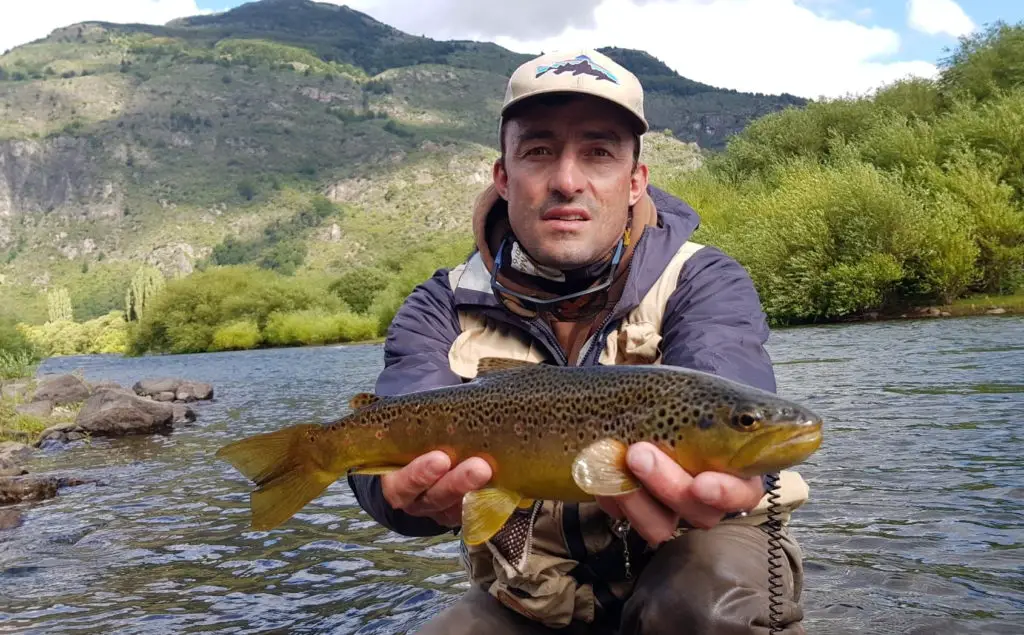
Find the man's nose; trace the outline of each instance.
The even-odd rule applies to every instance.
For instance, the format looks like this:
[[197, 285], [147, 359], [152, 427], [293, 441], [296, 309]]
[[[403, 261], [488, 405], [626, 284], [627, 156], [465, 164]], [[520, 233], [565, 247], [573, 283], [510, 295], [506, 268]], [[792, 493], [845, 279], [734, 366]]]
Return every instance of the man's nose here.
[[555, 165], [551, 180], [551, 188], [566, 197], [570, 198], [582, 191], [584, 179], [578, 159], [573, 152], [563, 152]]

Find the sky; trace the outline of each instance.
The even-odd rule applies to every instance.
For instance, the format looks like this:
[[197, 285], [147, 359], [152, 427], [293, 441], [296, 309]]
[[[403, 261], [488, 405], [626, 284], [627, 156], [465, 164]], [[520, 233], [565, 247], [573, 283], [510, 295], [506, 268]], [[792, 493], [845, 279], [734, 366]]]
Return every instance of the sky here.
[[[321, 0], [335, 4], [345, 4], [404, 31], [437, 39], [467, 39], [492, 41], [517, 52], [530, 53], [582, 47], [614, 46], [646, 50], [685, 77], [715, 86], [751, 92], [788, 93], [812, 99], [866, 94], [885, 84], [907, 76], [934, 77], [939, 61], [957, 45], [957, 38], [999, 20], [1014, 24], [1024, 21], [1024, 0], [521, 0], [511, 3], [476, 0]], [[161, 24], [178, 17], [225, 10], [242, 4], [243, 0], [0, 0], [0, 52], [46, 35], [53, 29], [79, 21], [94, 20]]]

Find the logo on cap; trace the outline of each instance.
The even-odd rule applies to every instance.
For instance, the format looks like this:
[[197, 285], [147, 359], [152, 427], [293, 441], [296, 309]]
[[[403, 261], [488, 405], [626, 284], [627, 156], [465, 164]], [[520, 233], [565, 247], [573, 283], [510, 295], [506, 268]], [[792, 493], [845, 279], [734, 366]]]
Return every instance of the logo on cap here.
[[579, 55], [574, 58], [557, 62], [547, 65], [537, 66], [535, 78], [538, 78], [551, 71], [555, 74], [560, 74], [571, 72], [574, 76], [581, 75], [589, 75], [595, 77], [599, 80], [606, 80], [618, 84], [619, 82], [615, 76], [609, 71], [593, 61], [588, 55]]

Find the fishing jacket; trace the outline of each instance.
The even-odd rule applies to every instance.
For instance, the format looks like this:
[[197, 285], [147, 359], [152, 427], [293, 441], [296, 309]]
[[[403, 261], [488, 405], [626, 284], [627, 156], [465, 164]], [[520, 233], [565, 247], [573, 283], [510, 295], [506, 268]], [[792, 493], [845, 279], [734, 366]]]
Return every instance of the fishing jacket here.
[[[460, 266], [439, 270], [410, 294], [392, 321], [384, 347], [384, 367], [376, 383], [377, 395], [393, 395], [457, 384], [475, 378], [477, 361], [486, 356], [562, 365], [667, 364], [708, 372], [775, 393], [774, 369], [764, 346], [770, 331], [757, 293], [745, 268], [720, 250], [690, 240], [700, 221], [696, 212], [684, 202], [650, 185], [639, 206], [649, 211], [631, 251], [614, 307], [603, 316], [581, 346], [572, 345], [575, 358], [572, 363], [549, 325], [541, 318], [526, 319], [509, 311], [492, 295], [490, 284], [494, 220], [507, 212], [492, 186], [479, 197], [473, 215], [478, 249]], [[515, 611], [551, 627], [565, 626], [573, 619], [591, 623], [600, 611], [614, 618], [632, 589], [632, 580], [653, 552], [634, 530], [623, 536], [616, 533], [615, 522], [594, 503], [535, 502], [531, 508], [517, 511], [492, 540], [472, 548], [462, 544], [462, 560], [471, 581]], [[349, 483], [361, 507], [379, 523], [400, 534], [418, 536], [439, 535], [451, 530], [429, 519], [411, 516], [386, 504], [377, 476], [349, 475]], [[784, 523], [807, 498], [807, 487], [798, 472], [782, 471], [777, 505]], [[729, 516], [723, 522], [758, 524], [767, 521], [768, 495], [747, 517]]]

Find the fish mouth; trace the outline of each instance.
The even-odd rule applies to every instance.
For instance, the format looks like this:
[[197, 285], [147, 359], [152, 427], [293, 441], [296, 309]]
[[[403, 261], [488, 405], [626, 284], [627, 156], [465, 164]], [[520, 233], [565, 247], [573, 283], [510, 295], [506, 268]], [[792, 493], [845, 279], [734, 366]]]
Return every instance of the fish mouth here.
[[731, 463], [733, 467], [748, 477], [779, 471], [793, 466], [805, 460], [820, 447], [823, 438], [821, 421], [813, 421], [793, 426], [784, 426], [777, 430], [758, 436], [742, 445], [733, 457]]

